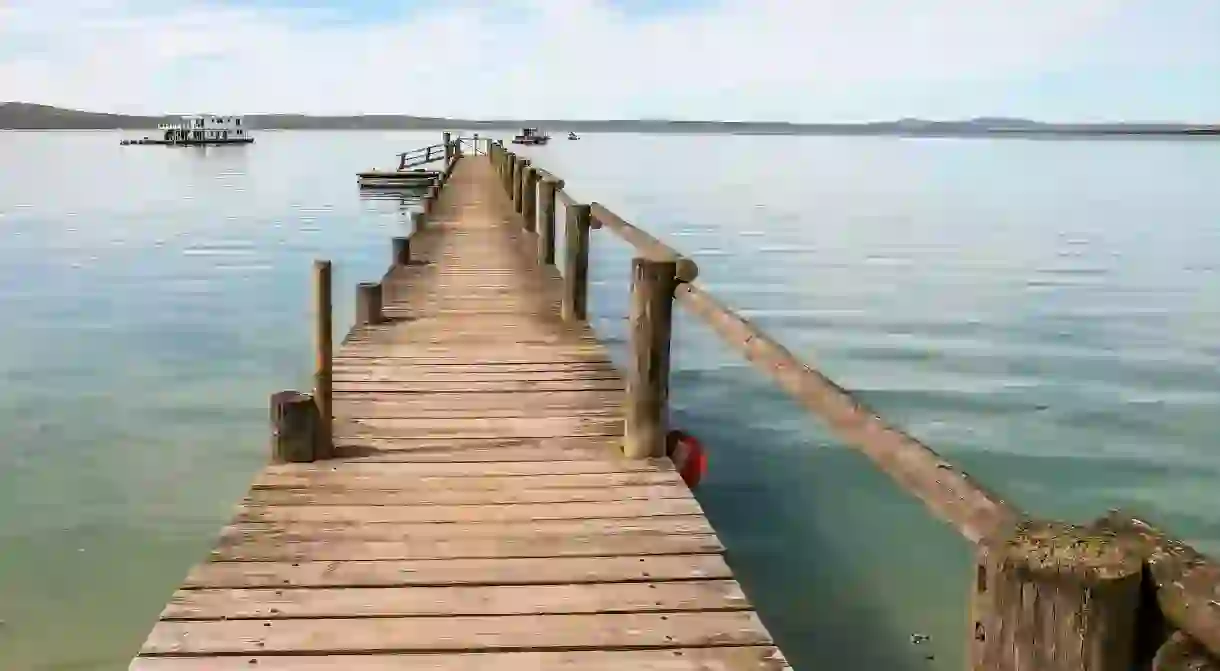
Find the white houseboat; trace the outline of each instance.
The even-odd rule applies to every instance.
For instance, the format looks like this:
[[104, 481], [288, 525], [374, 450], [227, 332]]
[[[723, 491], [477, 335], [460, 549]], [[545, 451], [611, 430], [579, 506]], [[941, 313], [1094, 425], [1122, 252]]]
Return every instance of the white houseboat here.
[[183, 116], [180, 123], [162, 123], [157, 126], [163, 135], [160, 139], [147, 137], [137, 140], [124, 140], [121, 144], [192, 145], [250, 144], [254, 139], [241, 116], [224, 116], [200, 114]]

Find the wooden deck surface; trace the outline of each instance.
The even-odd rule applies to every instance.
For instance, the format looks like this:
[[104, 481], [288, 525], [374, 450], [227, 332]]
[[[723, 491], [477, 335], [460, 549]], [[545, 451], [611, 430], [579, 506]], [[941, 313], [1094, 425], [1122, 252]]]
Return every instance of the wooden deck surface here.
[[324, 462], [267, 466], [206, 562], [194, 568], [165, 609], [131, 668], [138, 671], [312, 671], [416, 669], [443, 671], [591, 670], [596, 671], [777, 671], [788, 667], [721, 556], [723, 548], [697, 503], [668, 460], [634, 462], [621, 457], [624, 381], [589, 328], [560, 321], [558, 274], [535, 263], [533, 234], [524, 232], [485, 156], [460, 160], [426, 229], [411, 238], [412, 265], [391, 270], [383, 282], [388, 323], [354, 329], [334, 356], [334, 427], [338, 457]]

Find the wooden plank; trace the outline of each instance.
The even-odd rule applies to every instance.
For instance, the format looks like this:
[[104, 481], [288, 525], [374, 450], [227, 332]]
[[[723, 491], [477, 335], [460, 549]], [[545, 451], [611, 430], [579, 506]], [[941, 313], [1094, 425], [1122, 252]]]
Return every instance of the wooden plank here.
[[679, 554], [652, 556], [553, 557], [543, 561], [532, 558], [454, 559], [401, 561], [213, 562], [196, 565], [183, 583], [183, 589], [210, 588], [305, 587], [362, 587], [569, 584], [607, 582], [667, 581], [732, 578], [732, 573], [720, 554]]
[[418, 363], [416, 359], [400, 357], [348, 357], [341, 351], [335, 358], [334, 366], [336, 370], [352, 368], [368, 368], [385, 366], [405, 368], [423, 375], [439, 374], [443, 376], [464, 375], [498, 374], [511, 376], [505, 379], [517, 379], [519, 374], [531, 372], [566, 372], [570, 373], [605, 372], [617, 372], [617, 368], [612, 364], [601, 362], [507, 362], [493, 361], [470, 364], [430, 364]]
[[[461, 420], [465, 419], [484, 420], [543, 420], [612, 419], [622, 421], [625, 412], [621, 403], [607, 403], [590, 402], [584, 407], [518, 407], [482, 409], [462, 403], [433, 403], [428, 407], [421, 407], [413, 411], [409, 408], [384, 407], [376, 408], [348, 406], [334, 409], [335, 421], [396, 420], [400, 419], [419, 420]], [[587, 435], [607, 435], [603, 433], [593, 433]], [[487, 435], [477, 432], [473, 435]]]
[[532, 418], [510, 417], [486, 418], [469, 417], [455, 418], [389, 418], [349, 419], [342, 422], [349, 435], [362, 435], [392, 438], [417, 436], [463, 438], [591, 436], [621, 436], [623, 432], [623, 422], [622, 418], [573, 416]]
[[792, 671], [779, 650], [768, 646], [738, 646], [732, 647], [677, 648], [649, 650], [600, 650], [439, 654], [370, 654], [310, 656], [276, 655], [249, 655], [214, 657], [138, 657], [128, 671], [302, 671], [402, 671], [407, 668], [422, 671], [775, 671]]
[[392, 394], [356, 399], [344, 395], [334, 401], [334, 411], [356, 417], [401, 417], [419, 414], [435, 414], [440, 411], [451, 410], [471, 411], [476, 410], [507, 412], [549, 412], [559, 410], [611, 411], [621, 409], [625, 395], [621, 390], [582, 390], [578, 392], [525, 392], [510, 394], [494, 392], [484, 393], [472, 392], [456, 394]]
[[421, 394], [455, 396], [466, 393], [505, 393], [510, 394], [541, 391], [583, 391], [590, 390], [623, 391], [626, 383], [618, 376], [596, 377], [571, 377], [556, 375], [554, 380], [523, 379], [519, 380], [497, 379], [485, 379], [475, 376], [465, 379], [459, 376], [446, 380], [414, 380], [406, 377], [396, 380], [377, 380], [357, 379], [354, 375], [334, 382], [334, 398], [350, 398], [375, 394], [383, 398], [390, 398], [399, 395]]
[[723, 552], [723, 547], [715, 535], [677, 534], [650, 532], [625, 532], [615, 535], [590, 535], [527, 537], [523, 536], [472, 538], [426, 538], [392, 541], [344, 540], [288, 541], [282, 537], [255, 535], [222, 543], [213, 550], [209, 558], [213, 561], [340, 561], [359, 560], [521, 558], [582, 557], [626, 555], [679, 555]]
[[770, 645], [771, 638], [753, 612], [706, 612], [501, 616], [471, 616], [436, 618], [383, 618], [158, 622], [145, 643], [141, 654], [171, 654], [180, 655], [308, 652], [313, 653], [368, 653], [409, 651], [428, 652], [494, 650], [583, 649], [594, 648], [629, 649], [721, 645]]
[[375, 358], [392, 357], [411, 358], [420, 363], [431, 365], [457, 364], [472, 365], [494, 360], [528, 363], [592, 363], [613, 364], [607, 352], [599, 347], [521, 347], [515, 346], [498, 348], [480, 347], [470, 347], [462, 348], [437, 346], [425, 347], [404, 343], [371, 345], [357, 341], [343, 345], [343, 358]]
[[399, 354], [392, 345], [377, 347], [345, 347], [336, 354], [336, 361], [342, 360], [349, 362], [384, 359], [399, 359], [417, 366], [435, 367], [516, 366], [561, 366], [573, 364], [596, 364], [606, 367], [614, 365], [606, 352], [591, 355], [563, 356], [556, 352], [541, 351], [532, 353], [529, 357], [516, 356], [514, 352], [503, 352], [493, 359], [473, 357], [450, 356], [440, 355], [420, 356], [412, 354], [409, 350], [403, 354]]
[[422, 495], [434, 495], [444, 491], [494, 491], [504, 493], [535, 489], [584, 489], [596, 487], [611, 487], [653, 485], [682, 485], [682, 480], [676, 472], [652, 472], [517, 476], [473, 478], [469, 477], [443, 477], [413, 478], [407, 481], [402, 478], [373, 475], [357, 475], [328, 472], [282, 474], [261, 473], [252, 486], [261, 489], [280, 487], [294, 488], [307, 486], [320, 488], [357, 489], [395, 489], [405, 492], [415, 492]]
[[349, 462], [373, 461], [424, 462], [492, 462], [533, 461], [540, 462], [614, 459], [621, 457], [621, 439], [613, 437], [596, 437], [557, 439], [525, 439], [460, 441], [392, 440], [369, 438], [347, 438], [341, 435], [336, 438], [336, 457]]
[[[250, 538], [281, 539], [287, 542], [306, 541], [347, 540], [392, 541], [413, 542], [436, 538], [486, 539], [536, 538], [603, 535], [710, 534], [714, 531], [703, 515], [645, 517], [626, 519], [550, 519], [503, 522], [487, 521], [472, 521], [442, 524], [398, 522], [366, 523], [339, 518], [316, 521], [269, 521], [260, 519], [258, 510], [247, 510], [242, 513], [235, 522], [221, 530], [220, 543], [235, 542]], [[324, 514], [334, 509], [326, 508]]]
[[393, 522], [438, 523], [477, 522], [499, 522], [603, 518], [612, 519], [683, 515], [702, 515], [698, 501], [691, 499], [632, 500], [591, 503], [577, 502], [534, 504], [442, 506], [434, 505], [392, 506], [328, 505], [297, 505], [277, 506], [248, 501], [238, 519], [274, 522], [320, 522], [338, 520], [367, 523]]
[[680, 481], [658, 485], [575, 488], [503, 489], [496, 490], [402, 489], [391, 486], [382, 489], [366, 487], [289, 487], [252, 489], [248, 498], [263, 504], [278, 505], [469, 505], [510, 505], [544, 503], [604, 502], [626, 500], [640, 500], [657, 501], [673, 498], [693, 498], [689, 490]]
[[300, 475], [325, 474], [383, 476], [397, 478], [459, 477], [490, 477], [649, 472], [673, 472], [675, 467], [668, 458], [631, 460], [625, 458], [609, 459], [596, 461], [519, 462], [395, 463], [326, 462], [271, 464], [265, 468], [264, 475]]
[[[421, 371], [410, 366], [338, 366], [335, 370], [336, 382], [347, 381], [389, 381], [425, 383], [475, 381], [484, 382], [519, 383], [524, 390], [533, 390], [533, 383], [547, 381], [568, 381], [623, 380], [622, 376], [614, 370], [604, 368], [600, 370], [571, 370], [558, 365], [553, 369], [546, 369], [544, 364], [537, 364], [533, 370], [511, 371], [470, 371], [436, 372], [436, 366]], [[454, 368], [466, 368], [462, 364]]]
[[574, 585], [555, 585], [370, 588], [322, 588], [198, 589], [177, 591], [161, 614], [162, 620], [191, 620], [384, 617], [569, 614], [720, 610], [748, 610], [748, 602], [739, 585], [731, 580], [632, 583], [593, 583]]

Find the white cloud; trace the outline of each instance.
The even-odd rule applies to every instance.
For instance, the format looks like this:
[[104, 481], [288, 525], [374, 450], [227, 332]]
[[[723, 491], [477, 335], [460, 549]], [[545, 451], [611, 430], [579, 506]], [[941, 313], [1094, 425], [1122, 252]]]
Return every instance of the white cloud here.
[[[187, 0], [171, 10], [147, 0], [10, 0], [0, 15], [0, 97], [113, 111], [146, 112], [205, 110], [328, 113], [397, 113], [482, 117], [574, 117], [780, 118], [806, 121], [899, 116], [909, 110], [870, 110], [891, 89], [953, 90], [980, 82], [993, 83], [1120, 58], [1138, 28], [1125, 19], [1133, 3], [1116, 0], [859, 0], [721, 0], [706, 6], [630, 17], [598, 0], [437, 3], [403, 17], [376, 23], [334, 19], [337, 11], [261, 8]], [[1151, 35], [1140, 44], [1174, 42], [1167, 36]]]

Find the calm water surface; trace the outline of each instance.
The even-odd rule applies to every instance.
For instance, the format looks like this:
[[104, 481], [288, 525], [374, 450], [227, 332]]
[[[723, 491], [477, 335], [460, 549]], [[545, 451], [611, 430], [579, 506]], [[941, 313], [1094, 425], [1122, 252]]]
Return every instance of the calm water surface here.
[[[961, 463], [994, 488], [1035, 513], [1085, 521], [1113, 507], [1132, 508], [1211, 552], [1220, 551], [1220, 524], [1213, 516], [1220, 486], [1220, 220], [1220, 145], [1208, 142], [696, 137], [589, 135], [530, 151], [582, 200], [598, 200], [701, 260], [703, 283], [895, 421]], [[436, 141], [434, 133], [263, 133], [252, 147], [193, 149], [118, 146], [119, 133], [0, 133], [0, 506], [0, 670], [122, 670], [187, 568], [201, 558], [266, 456], [266, 397], [275, 390], [309, 385], [308, 294], [311, 258], [335, 260], [339, 325], [349, 324], [354, 283], [379, 277], [388, 259], [388, 237], [408, 230], [410, 197], [361, 198], [353, 172], [391, 165], [393, 153]], [[698, 434], [711, 447], [710, 473], [699, 494], [751, 596], [796, 666], [910, 670], [961, 668], [969, 547], [809, 419], [699, 323], [681, 315], [673, 383], [675, 424]], [[591, 300], [594, 325], [623, 356], [630, 251], [606, 233], [595, 234]], [[911, 646], [911, 632], [932, 634], [929, 645]]]

